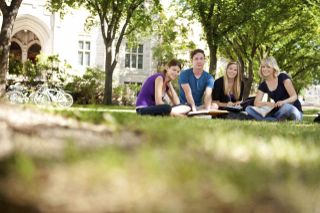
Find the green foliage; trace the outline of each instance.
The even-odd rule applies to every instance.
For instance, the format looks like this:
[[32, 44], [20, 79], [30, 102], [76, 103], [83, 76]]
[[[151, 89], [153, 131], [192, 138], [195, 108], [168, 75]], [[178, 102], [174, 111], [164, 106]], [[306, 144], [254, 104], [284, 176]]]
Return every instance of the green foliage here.
[[14, 56], [10, 55], [9, 58], [9, 74], [19, 75], [22, 74], [23, 65], [20, 60], [16, 59]]
[[191, 10], [190, 19], [196, 17], [199, 22], [201, 23], [210, 52], [210, 65], [209, 72], [214, 73], [216, 69], [217, 59], [217, 53], [218, 49], [221, 45], [224, 37], [229, 33], [237, 31], [243, 24], [248, 23], [252, 19], [252, 15], [260, 8], [264, 7], [266, 3], [264, 1], [254, 0], [227, 0], [229, 1], [219, 0], [214, 1], [208, 0], [189, 0], [185, 1], [179, 1], [184, 7], [184, 11]]
[[177, 58], [179, 54], [183, 54], [191, 49], [195, 48], [194, 42], [188, 38], [188, 32], [191, 30], [189, 25], [187, 23], [183, 23], [183, 18], [182, 20], [178, 13], [174, 16], [167, 17], [167, 11], [162, 11], [158, 18], [154, 19], [153, 28], [154, 32], [153, 33], [157, 38], [158, 41], [156, 46], [152, 48], [153, 52], [153, 57], [157, 62], [157, 71], [161, 71], [164, 69], [164, 65], [173, 58]]
[[59, 55], [51, 55], [47, 56], [43, 54], [41, 54], [37, 56], [36, 61], [36, 65], [37, 69], [41, 70], [41, 71], [45, 77], [46, 81], [50, 84], [63, 84], [67, 78], [68, 76], [68, 70], [71, 69], [71, 65], [70, 65], [65, 61], [62, 62], [59, 58]]
[[41, 71], [43, 70], [39, 69], [39, 68], [38, 64], [36, 64], [33, 62], [29, 60], [25, 61], [27, 62], [24, 62], [23, 66], [23, 70], [22, 75], [28, 78], [30, 82], [32, 82], [36, 79], [34, 78], [41, 76]]
[[141, 85], [139, 84], [122, 84], [124, 85], [120, 85], [114, 88], [113, 93], [113, 104], [116, 104], [121, 106], [126, 105], [132, 106], [135, 105], [136, 99], [137, 96], [141, 88]]
[[9, 63], [9, 74], [21, 75], [26, 77], [27, 81], [32, 83], [36, 80], [42, 80], [46, 81], [50, 85], [63, 85], [68, 76], [68, 71], [72, 67], [64, 61], [63, 64], [57, 55], [51, 55], [49, 56], [42, 54], [36, 56], [36, 60], [32, 61], [28, 60], [22, 64], [20, 60], [17, 60], [11, 57]]
[[84, 75], [80, 77], [81, 76], [75, 76], [65, 87], [65, 89], [71, 93], [74, 99], [74, 102], [80, 104], [93, 104], [102, 103], [103, 95], [104, 81], [104, 77], [105, 75], [103, 71], [97, 68], [87, 68], [87, 69]]
[[253, 15], [251, 20], [243, 25], [234, 32], [228, 33], [224, 38], [223, 46], [219, 49], [222, 56], [240, 61], [243, 68], [243, 75], [257, 83], [260, 81], [258, 71], [261, 59], [269, 55], [273, 55], [277, 60], [281, 69], [288, 72], [292, 77], [297, 91], [311, 83], [318, 78], [319, 68], [319, 37], [316, 32], [318, 24], [314, 16], [310, 14], [313, 10], [303, 2], [299, 1], [287, 1], [269, 1], [266, 6], [256, 11]]

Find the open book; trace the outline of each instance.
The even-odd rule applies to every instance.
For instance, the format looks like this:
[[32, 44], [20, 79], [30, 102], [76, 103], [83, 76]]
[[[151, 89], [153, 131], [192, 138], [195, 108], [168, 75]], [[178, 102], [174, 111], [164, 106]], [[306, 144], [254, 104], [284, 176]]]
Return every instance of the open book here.
[[189, 116], [205, 115], [224, 115], [230, 113], [226, 110], [216, 110], [212, 109], [210, 110], [199, 110], [194, 112], [192, 111], [187, 114]]
[[253, 106], [252, 109], [254, 110], [258, 113], [263, 117], [267, 117], [265, 116], [272, 111], [274, 107], [268, 106], [264, 105], [266, 106], [259, 106], [261, 107]]

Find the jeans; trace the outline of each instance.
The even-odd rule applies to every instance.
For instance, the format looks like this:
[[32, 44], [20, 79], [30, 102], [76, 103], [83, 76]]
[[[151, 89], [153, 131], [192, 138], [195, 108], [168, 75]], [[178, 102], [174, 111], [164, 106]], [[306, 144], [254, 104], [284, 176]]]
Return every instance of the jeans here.
[[144, 115], [152, 115], [156, 116], [159, 115], [163, 116], [166, 115], [170, 115], [172, 108], [170, 105], [166, 104], [160, 104], [162, 105], [157, 105], [145, 107], [139, 108], [136, 109], [137, 114]]
[[269, 114], [265, 117], [263, 117], [253, 109], [252, 110], [252, 106], [248, 106], [246, 109], [246, 111], [248, 114], [248, 116], [253, 118], [254, 119], [259, 120], [274, 121], [287, 120], [301, 121], [303, 117], [302, 112], [299, 111], [294, 105], [285, 103], [283, 106], [282, 106], [275, 112], [271, 114]]

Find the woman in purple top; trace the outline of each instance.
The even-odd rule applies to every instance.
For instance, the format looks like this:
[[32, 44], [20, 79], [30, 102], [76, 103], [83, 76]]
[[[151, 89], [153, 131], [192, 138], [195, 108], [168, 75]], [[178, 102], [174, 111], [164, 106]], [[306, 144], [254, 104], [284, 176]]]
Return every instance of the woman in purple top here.
[[[173, 59], [166, 65], [166, 69], [161, 73], [157, 73], [151, 76], [145, 81], [137, 98], [136, 105], [136, 112], [141, 115], [171, 115], [175, 116], [184, 115], [192, 109], [188, 106], [178, 104], [180, 104], [179, 98], [172, 85], [171, 81], [176, 79], [180, 72], [181, 68], [181, 64], [177, 59]], [[166, 104], [164, 100], [165, 93], [169, 97], [173, 105]]]
[[[254, 103], [255, 106], [269, 106], [275, 108], [265, 117], [263, 117], [259, 114], [250, 106], [246, 107], [247, 114], [257, 120], [267, 120], [272, 121], [283, 120], [290, 119], [288, 120], [302, 121], [302, 108], [296, 92], [294, 88], [293, 84], [290, 78], [287, 74], [283, 73], [279, 73], [280, 69], [274, 57], [268, 57], [262, 61], [259, 71], [260, 76], [265, 80], [259, 85], [258, 90]], [[264, 102], [262, 101], [264, 93], [267, 93], [274, 102]]]

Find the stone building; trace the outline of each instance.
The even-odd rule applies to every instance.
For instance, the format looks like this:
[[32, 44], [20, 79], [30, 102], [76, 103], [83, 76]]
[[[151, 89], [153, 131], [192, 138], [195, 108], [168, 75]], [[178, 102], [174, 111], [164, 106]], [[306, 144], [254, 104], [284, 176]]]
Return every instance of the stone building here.
[[[86, 10], [72, 10], [61, 19], [58, 13], [52, 13], [46, 9], [46, 0], [24, 0], [20, 8], [16, 21], [14, 25], [11, 43], [11, 52], [15, 57], [23, 62], [27, 60], [34, 60], [36, 56], [42, 52], [46, 55], [58, 54], [61, 60], [66, 60], [72, 67], [73, 72], [77, 74], [83, 74], [87, 67], [97, 67], [103, 70], [104, 66], [105, 56], [104, 45], [100, 29], [100, 27], [93, 28], [89, 32], [85, 30], [84, 23], [89, 14]], [[114, 84], [134, 82], [143, 82], [145, 78], [151, 74], [156, 70], [154, 61], [152, 59], [152, 48], [155, 43], [152, 39], [145, 39], [140, 42], [137, 48], [128, 49], [124, 39], [120, 49], [118, 64], [114, 73]]]

